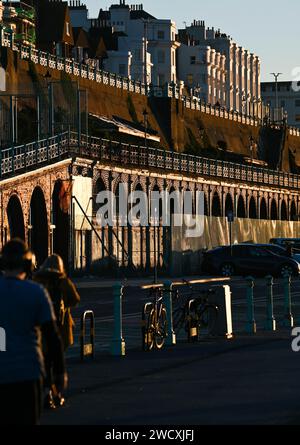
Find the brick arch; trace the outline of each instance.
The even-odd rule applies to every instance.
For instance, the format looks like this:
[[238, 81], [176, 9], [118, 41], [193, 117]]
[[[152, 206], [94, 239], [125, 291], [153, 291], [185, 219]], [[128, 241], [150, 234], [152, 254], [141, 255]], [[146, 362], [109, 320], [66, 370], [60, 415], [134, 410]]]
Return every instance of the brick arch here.
[[224, 206], [224, 214], [226, 218], [230, 212], [234, 213], [234, 199], [233, 194], [229, 191], [225, 194], [224, 199], [225, 197]]
[[291, 203], [290, 204], [290, 220], [292, 221], [296, 221], [298, 220], [297, 209], [297, 204], [295, 200], [296, 199], [292, 199]]
[[257, 200], [254, 195], [251, 195], [250, 197], [249, 195], [248, 213], [249, 218], [252, 219], [257, 219], [258, 217], [258, 209]]
[[246, 200], [243, 194], [241, 194], [237, 196], [236, 209], [237, 209], [236, 214], [238, 218], [246, 218]]
[[211, 192], [211, 216], [218, 217], [222, 217], [222, 202], [221, 195], [216, 188]]
[[265, 196], [261, 196], [260, 201], [260, 219], [265, 220], [269, 219], [268, 218], [268, 202], [266, 197]]
[[29, 223], [30, 227], [30, 237], [29, 235], [30, 246], [36, 255], [37, 262], [40, 266], [48, 255], [49, 237], [47, 206], [46, 201], [45, 195], [41, 187], [38, 184], [33, 190], [30, 201], [30, 219]]
[[283, 221], [288, 221], [289, 219], [288, 204], [286, 199], [282, 199], [280, 203], [280, 219]]
[[22, 203], [17, 193], [12, 193], [8, 201], [6, 209], [6, 215], [7, 219], [10, 238], [19, 238], [25, 241], [26, 239], [25, 226], [24, 211], [23, 213]]
[[273, 221], [275, 221], [279, 219], [278, 211], [278, 207], [277, 202], [274, 196], [270, 200], [269, 206], [269, 211], [270, 219]]

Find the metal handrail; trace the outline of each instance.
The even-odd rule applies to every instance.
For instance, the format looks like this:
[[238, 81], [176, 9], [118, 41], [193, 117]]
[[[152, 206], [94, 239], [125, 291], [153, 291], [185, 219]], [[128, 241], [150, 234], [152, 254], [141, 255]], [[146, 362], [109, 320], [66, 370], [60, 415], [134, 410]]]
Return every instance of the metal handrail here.
[[262, 184], [297, 190], [300, 190], [300, 176], [294, 174], [241, 164], [173, 152], [155, 148], [131, 145], [105, 139], [82, 135], [79, 142], [77, 132], [66, 132], [43, 140], [1, 150], [0, 163], [0, 179], [20, 173], [28, 168], [37, 168], [42, 164], [57, 161], [69, 154], [74, 154], [99, 161], [121, 165], [144, 167], [199, 176], [220, 178], [256, 184]]

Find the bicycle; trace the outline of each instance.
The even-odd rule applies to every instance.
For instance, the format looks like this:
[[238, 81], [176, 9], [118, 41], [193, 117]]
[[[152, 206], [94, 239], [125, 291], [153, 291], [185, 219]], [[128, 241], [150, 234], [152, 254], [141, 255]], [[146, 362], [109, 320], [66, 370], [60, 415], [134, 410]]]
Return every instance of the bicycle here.
[[167, 317], [166, 308], [163, 302], [163, 290], [159, 288], [151, 288], [150, 291], [151, 298], [154, 292], [154, 300], [144, 305], [142, 317], [142, 327], [143, 351], [150, 351], [154, 349], [160, 350], [163, 348], [167, 334]]
[[188, 296], [180, 296], [178, 292], [172, 294], [173, 308], [173, 327], [176, 334], [178, 335], [183, 328], [184, 328], [187, 333], [189, 342], [194, 341], [198, 341], [201, 335], [211, 336], [213, 333], [217, 322], [219, 307], [209, 302], [209, 297], [215, 293], [212, 289], [205, 290], [198, 293], [198, 296], [194, 297], [195, 291], [189, 282], [185, 280], [182, 281], [189, 287], [190, 292]]

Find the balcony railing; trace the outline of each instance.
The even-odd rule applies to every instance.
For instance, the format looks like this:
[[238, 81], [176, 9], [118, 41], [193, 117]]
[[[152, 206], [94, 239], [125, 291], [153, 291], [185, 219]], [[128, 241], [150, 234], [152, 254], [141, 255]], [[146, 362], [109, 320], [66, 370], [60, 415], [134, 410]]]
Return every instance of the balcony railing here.
[[251, 165], [241, 164], [178, 153], [164, 150], [115, 142], [104, 139], [81, 135], [80, 142], [76, 132], [66, 132], [51, 138], [7, 149], [0, 151], [0, 179], [17, 175], [66, 158], [75, 155], [102, 162], [115, 165], [159, 170], [207, 178], [216, 178], [246, 183], [284, 188], [295, 190], [300, 190], [300, 176], [280, 171], [276, 171]]

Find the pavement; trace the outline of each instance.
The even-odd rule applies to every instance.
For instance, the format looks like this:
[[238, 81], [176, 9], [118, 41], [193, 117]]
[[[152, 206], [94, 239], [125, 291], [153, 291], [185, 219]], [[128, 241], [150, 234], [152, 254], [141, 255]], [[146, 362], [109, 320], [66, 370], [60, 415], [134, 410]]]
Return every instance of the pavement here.
[[67, 402], [66, 407], [52, 412], [44, 412], [42, 419], [42, 425], [124, 425], [128, 426], [175, 425], [285, 425], [297, 424], [300, 417], [300, 386], [298, 381], [300, 373], [300, 353], [293, 352], [291, 346], [291, 330], [281, 330], [275, 333], [262, 332], [251, 336], [241, 334], [232, 340], [216, 339], [207, 339], [195, 344], [189, 344], [183, 341], [172, 347], [166, 347], [161, 351], [144, 352], [139, 348], [128, 350], [125, 357], [113, 357], [107, 352], [97, 352], [95, 360], [82, 363], [75, 356], [68, 359], [70, 385], [66, 394]]

